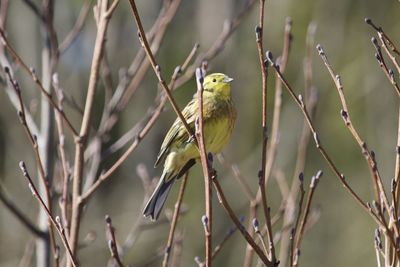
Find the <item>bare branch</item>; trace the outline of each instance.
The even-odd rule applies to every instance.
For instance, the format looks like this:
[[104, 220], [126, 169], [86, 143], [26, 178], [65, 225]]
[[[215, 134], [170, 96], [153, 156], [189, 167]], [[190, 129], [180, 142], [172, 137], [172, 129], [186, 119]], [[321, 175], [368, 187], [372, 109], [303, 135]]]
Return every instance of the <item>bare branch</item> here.
[[289, 84], [283, 76], [276, 64], [273, 61], [271, 52], [267, 51], [267, 59], [270, 63], [292, 98], [299, 107], [306, 120], [307, 124], [311, 131], [313, 136], [316, 147], [319, 151], [329, 166], [332, 170], [339, 181], [358, 204], [381, 226], [384, 226], [378, 217], [358, 195], [350, 186], [347, 182], [344, 175], [340, 173], [340, 172], [326, 151], [322, 145], [318, 135], [312, 122], [309, 113], [305, 107], [302, 97], [297, 97]]
[[[196, 130], [195, 132], [200, 156], [204, 179], [205, 191], [205, 199], [206, 215], [202, 218], [206, 218], [205, 229], [205, 245], [206, 251], [205, 260], [205, 267], [210, 267], [212, 258], [212, 188], [211, 184], [212, 160], [208, 157], [212, 157], [211, 154], [207, 154], [205, 144], [204, 132], [203, 109], [203, 92], [204, 90], [203, 85], [204, 79], [202, 70], [197, 67], [196, 72], [198, 111], [196, 122], [195, 121]], [[204, 219], [203, 222], [204, 225]]]
[[165, 248], [164, 256], [162, 265], [163, 267], [167, 267], [168, 263], [171, 253], [172, 246], [174, 242], [174, 235], [180, 212], [180, 209], [183, 198], [184, 192], [185, 190], [188, 177], [188, 171], [183, 177], [181, 183], [177, 200], [176, 199], [175, 207], [171, 222], [171, 225], [168, 238], [167, 244]]
[[74, 163], [72, 201], [72, 206], [70, 240], [72, 252], [75, 256], [78, 241], [78, 237], [82, 207], [81, 195], [82, 185], [82, 180], [84, 157], [84, 150], [86, 146], [89, 133], [95, 94], [96, 92], [100, 66], [104, 48], [106, 34], [111, 15], [118, 1], [114, 1], [111, 7], [108, 9], [108, 1], [100, 1], [96, 9], [95, 16], [97, 18], [98, 26], [92, 61], [88, 87], [87, 92], [84, 112], [78, 139], [76, 137], [75, 144], [75, 158]]
[[71, 249], [68, 242], [67, 238], [60, 222], [62, 222], [60, 220], [56, 220], [52, 215], [50, 211], [46, 205], [44, 201], [39, 194], [37, 189], [32, 180], [30, 175], [27, 170], [25, 164], [22, 160], [19, 165], [22, 172], [25, 178], [27, 179], [29, 187], [31, 191], [33, 196], [37, 199], [40, 205], [45, 211], [49, 219], [53, 225], [56, 229], [62, 241], [65, 248], [66, 248], [67, 254], [73, 266], [76, 267], [77, 265], [75, 260]]
[[174, 110], [184, 126], [189, 136], [189, 138], [193, 136], [192, 130], [191, 130], [172, 96], [171, 92], [161, 74], [161, 70], [160, 66], [156, 62], [154, 56], [151, 50], [144, 31], [136, 5], [134, 0], [129, 0], [132, 11], [139, 31], [138, 33], [140, 42], [144, 49], [156, 75], [158, 79], [161, 86], [169, 99]]
[[[312, 200], [314, 194], [318, 183], [320, 178], [322, 175], [322, 170], [318, 171], [316, 175], [312, 177], [310, 185], [310, 189], [308, 195], [305, 207], [304, 208], [303, 216], [300, 224], [300, 228], [299, 228], [296, 236], [296, 240], [294, 245], [294, 249], [296, 250], [300, 250], [300, 244], [302, 240], [304, 234], [305, 228], [309, 214]], [[298, 266], [298, 260], [297, 263], [292, 266]]]
[[382, 197], [386, 210], [390, 210], [389, 205], [388, 198], [384, 189], [379, 171], [375, 160], [365, 141], [361, 138], [357, 131], [354, 127], [352, 123], [349, 111], [347, 105], [343, 90], [343, 86], [339, 75], [335, 75], [331, 66], [328, 61], [326, 54], [321, 46], [317, 44], [317, 49], [335, 84], [340, 98], [342, 107], [341, 114], [345, 124], [360, 147], [363, 155], [366, 161], [374, 183], [375, 187], [375, 197], [378, 202], [380, 202]]
[[112, 224], [112, 221], [110, 216], [108, 215], [107, 214], [105, 219], [108, 231], [108, 235], [110, 236], [108, 241], [108, 245], [112, 258], [115, 260], [119, 267], [123, 267], [124, 265], [121, 260], [118, 251], [117, 244], [115, 234], [115, 230]]

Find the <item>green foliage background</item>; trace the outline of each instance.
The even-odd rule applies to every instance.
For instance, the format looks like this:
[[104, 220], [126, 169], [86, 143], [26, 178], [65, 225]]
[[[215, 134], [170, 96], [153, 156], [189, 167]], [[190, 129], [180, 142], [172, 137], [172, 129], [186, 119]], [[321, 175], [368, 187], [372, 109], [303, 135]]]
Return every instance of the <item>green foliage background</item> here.
[[[387, 188], [394, 173], [395, 148], [397, 135], [397, 96], [377, 64], [370, 39], [374, 33], [364, 22], [365, 16], [382, 26], [395, 43], [400, 44], [399, 33], [400, 22], [398, 18], [400, 3], [394, 0], [339, 0], [335, 1], [325, 0], [266, 0], [264, 40], [266, 49], [271, 50], [276, 57], [281, 53], [285, 18], [290, 16], [293, 21], [293, 40], [286, 76], [298, 94], [304, 92], [303, 63], [305, 52], [305, 37], [308, 24], [312, 21], [318, 25], [315, 40], [323, 46], [336, 72], [341, 75], [353, 121], [370, 148], [376, 152], [379, 168]], [[370, 217], [349, 197], [320, 156], [315, 147], [310, 145], [305, 172], [306, 184], [310, 183], [310, 178], [319, 168], [325, 172], [317, 190], [313, 206], [321, 210], [320, 221], [306, 234], [302, 247], [300, 263], [304, 266], [376, 266], [373, 239], [374, 224]], [[255, 192], [257, 185], [257, 173], [260, 167], [261, 149], [261, 76], [257, 54], [254, 30], [258, 17], [257, 3], [229, 41], [222, 53], [210, 62], [210, 72], [223, 72], [234, 78], [233, 95], [238, 111], [237, 125], [232, 140], [224, 152], [227, 159], [236, 163]], [[163, 136], [176, 116], [169, 107], [134, 153], [111, 179], [92, 198], [83, 217], [81, 240], [89, 232], [96, 232], [97, 240], [79, 252], [82, 266], [105, 266], [109, 256], [105, 235], [104, 215], [112, 216], [118, 240], [123, 241], [141, 211], [143, 190], [135, 169], [139, 163], [144, 163], [152, 176], [160, 175], [161, 169], [152, 168]], [[342, 172], [366, 202], [373, 199], [371, 183], [367, 167], [358, 147], [346, 129], [339, 114], [340, 104], [336, 89], [315, 50], [313, 54], [314, 85], [318, 88], [319, 100], [315, 121], [321, 140]], [[167, 32], [157, 57], [166, 77], [172, 73], [176, 65], [181, 64], [195, 42], [199, 43], [201, 52], [206, 51], [221, 31], [225, 20], [233, 17], [242, 8], [243, 0], [199, 1], [183, 1]], [[18, 162], [23, 159], [31, 170], [35, 169], [34, 156], [15, 112], [4, 91], [0, 91], [0, 179], [7, 189], [8, 194], [34, 221], [38, 208], [18, 168]], [[83, 107], [95, 35], [94, 21], [91, 15], [78, 39], [60, 59], [58, 70], [62, 87]], [[203, 230], [200, 219], [204, 212], [203, 179], [198, 165], [191, 173], [184, 201], [190, 209], [178, 225], [184, 232], [182, 266], [195, 266], [193, 259], [196, 255], [203, 257]], [[136, 35], [136, 28], [127, 1], [121, 1], [111, 21], [106, 45], [114, 83], [117, 84], [119, 70], [128, 66], [140, 48]], [[8, 36], [16, 49], [29, 65], [40, 71], [41, 41], [38, 21], [21, 1], [10, 1], [10, 12], [7, 24]], [[279, 149], [276, 166], [290, 180], [293, 174], [297, 143], [303, 121], [299, 110], [285, 92], [283, 106]], [[0, 204], [0, 266], [16, 266], [31, 235], [4, 207]], [[144, 114], [157, 92], [157, 80], [150, 69], [143, 83], [125, 111], [110, 141], [115, 140], [133, 126]], [[169, 228], [165, 225], [144, 232], [135, 245], [124, 258], [125, 263], [141, 266], [166, 243]], [[238, 215], [248, 216], [248, 204], [233, 175], [215, 163], [226, 195]], [[60, 39], [68, 33], [81, 7], [81, 1], [56, 1], [55, 26]], [[216, 259], [215, 266], [241, 266], [246, 242], [236, 233]], [[39, 119], [39, 95], [33, 82], [20, 70], [17, 77], [21, 84], [24, 98], [30, 105], [31, 112]], [[232, 224], [214, 196], [214, 242], [218, 242]], [[146, 30], [151, 26], [163, 1], [142, 1], [138, 5]], [[195, 92], [194, 79], [174, 93], [180, 107], [184, 106]], [[273, 214], [277, 211], [281, 198], [275, 178], [271, 180], [267, 191]], [[100, 82], [95, 110], [94, 128], [98, 124], [103, 104], [104, 91]], [[270, 75], [269, 122], [272, 114], [274, 75]], [[78, 126], [80, 114], [68, 108], [67, 113]], [[177, 187], [172, 191], [167, 207], [172, 209], [177, 193]], [[103, 167], [109, 166], [116, 158], [110, 158]]]

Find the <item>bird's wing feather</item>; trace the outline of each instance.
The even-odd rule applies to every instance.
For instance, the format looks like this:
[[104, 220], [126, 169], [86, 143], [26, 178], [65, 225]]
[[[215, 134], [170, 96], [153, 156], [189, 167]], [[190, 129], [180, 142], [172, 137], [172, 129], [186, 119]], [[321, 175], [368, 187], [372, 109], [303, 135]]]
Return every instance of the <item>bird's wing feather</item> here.
[[[188, 140], [188, 135], [180, 119], [177, 118], [167, 133], [164, 140], [162, 144], [156, 161], [154, 166], [156, 167], [167, 155], [171, 146], [174, 142], [179, 140], [184, 141]], [[187, 104], [187, 106], [183, 109], [182, 114], [184, 117], [193, 133], [195, 128], [194, 122], [197, 115], [198, 110], [197, 106], [198, 106], [196, 97]]]

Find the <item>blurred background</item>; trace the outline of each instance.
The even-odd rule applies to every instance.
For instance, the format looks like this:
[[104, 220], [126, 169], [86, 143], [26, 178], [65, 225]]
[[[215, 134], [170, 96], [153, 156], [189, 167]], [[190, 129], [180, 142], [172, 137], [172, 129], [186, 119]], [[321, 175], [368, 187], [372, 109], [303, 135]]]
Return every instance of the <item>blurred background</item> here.
[[[399, 44], [399, 2], [394, 0], [375, 1], [371, 0], [307, 0], [303, 1], [283, 0], [267, 0], [265, 14], [264, 49], [272, 51], [275, 57], [281, 54], [285, 21], [288, 16], [293, 20], [293, 38], [286, 75], [297, 94], [304, 92], [303, 65], [307, 27], [312, 22], [317, 25], [315, 41], [323, 46], [336, 72], [341, 75], [353, 123], [371, 149], [375, 151], [380, 171], [387, 189], [394, 174], [397, 133], [398, 100], [394, 90], [379, 67], [374, 56], [375, 52], [370, 40], [374, 33], [363, 19], [368, 16], [378, 25], [382, 26], [395, 43]], [[306, 234], [302, 244], [300, 264], [309, 266], [376, 266], [373, 239], [375, 224], [345, 191], [311, 142], [308, 151], [305, 172], [305, 185], [309, 185], [310, 177], [320, 169], [324, 171], [312, 205], [321, 211], [319, 220]], [[123, 242], [141, 214], [144, 191], [136, 170], [139, 163], [146, 167], [151, 177], [160, 176], [162, 168], [152, 168], [163, 138], [176, 116], [168, 103], [167, 109], [138, 148], [108, 181], [100, 187], [85, 209], [80, 237], [92, 239], [79, 253], [81, 266], [105, 266], [110, 257], [106, 241], [104, 217], [107, 213], [112, 217], [118, 241]], [[231, 141], [224, 151], [225, 158], [236, 164], [255, 193], [258, 185], [257, 175], [261, 160], [261, 76], [255, 40], [254, 28], [258, 21], [258, 2], [246, 15], [221, 52], [209, 64], [209, 72], [223, 72], [234, 78], [233, 96], [238, 112], [237, 124]], [[156, 57], [165, 76], [169, 77], [177, 65], [182, 63], [195, 43], [200, 43], [200, 53], [208, 50], [222, 30], [224, 22], [236, 16], [245, 4], [242, 0], [207, 0], [187, 1], [183, 0], [167, 30]], [[313, 50], [313, 84], [319, 90], [315, 122], [321, 141], [351, 185], [366, 202], [373, 199], [370, 175], [359, 148], [345, 127], [340, 116], [340, 103], [335, 87], [316, 50]], [[18, 168], [18, 162], [23, 159], [34, 174], [35, 163], [33, 152], [6, 93], [2, 90], [0, 94], [0, 181], [8, 196], [34, 222], [39, 208]], [[93, 16], [90, 12], [88, 18], [77, 40], [61, 55], [57, 69], [61, 86], [80, 108], [84, 105], [96, 32]], [[200, 218], [204, 213], [203, 177], [199, 165], [192, 169], [183, 203], [189, 209], [179, 221], [178, 228], [183, 235], [182, 266], [195, 266], [194, 256], [204, 256], [204, 233]], [[128, 68], [140, 47], [128, 1], [121, 1], [110, 22], [106, 46], [112, 79], [117, 84], [120, 70]], [[40, 71], [42, 41], [38, 19], [23, 1], [10, 1], [6, 28], [11, 44], [29, 65]], [[278, 153], [274, 170], [281, 171], [290, 184], [293, 175], [298, 141], [303, 123], [302, 113], [284, 90]], [[0, 267], [17, 266], [33, 235], [0, 203]], [[151, 261], [167, 241], [169, 225], [165, 223], [147, 227], [150, 221], [144, 220], [145, 226], [132, 247], [124, 254], [123, 261], [132, 266], [160, 266], [161, 258]], [[142, 118], [157, 93], [157, 80], [150, 68], [137, 91], [121, 114], [121, 118], [109, 137], [110, 145]], [[248, 201], [231, 173], [216, 161], [215, 167], [227, 198], [238, 216], [248, 216]], [[82, 6], [81, 0], [55, 2], [55, 26], [59, 39], [63, 39], [73, 26]], [[235, 233], [215, 259], [215, 266], [242, 266], [246, 243], [239, 234]], [[40, 114], [40, 95], [31, 79], [19, 69], [16, 74], [31, 113], [39, 120]], [[214, 243], [218, 243], [232, 224], [214, 195]], [[163, 1], [139, 1], [137, 3], [146, 31], [154, 23]], [[282, 201], [274, 171], [267, 190], [272, 213], [276, 213]], [[195, 92], [195, 81], [192, 79], [174, 93], [180, 107], [184, 107]], [[104, 86], [100, 81], [98, 91], [93, 122], [93, 130], [98, 125], [104, 101]], [[271, 123], [275, 77], [271, 75], [269, 81], [269, 121]], [[66, 107], [66, 112], [76, 126], [82, 117], [75, 109]], [[166, 205], [166, 209], [173, 209], [179, 186], [175, 186]], [[73, 159], [73, 141], [68, 135], [66, 147], [69, 160]], [[110, 166], [118, 157], [113, 155], [103, 163], [103, 168]], [[31, 1], [40, 6], [42, 1]]]

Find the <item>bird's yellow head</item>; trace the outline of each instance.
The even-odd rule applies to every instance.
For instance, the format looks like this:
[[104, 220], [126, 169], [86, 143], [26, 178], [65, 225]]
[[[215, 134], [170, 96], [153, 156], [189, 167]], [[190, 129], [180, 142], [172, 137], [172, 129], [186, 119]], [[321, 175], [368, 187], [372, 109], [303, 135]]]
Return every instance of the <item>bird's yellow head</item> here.
[[225, 98], [230, 98], [230, 82], [234, 80], [233, 79], [224, 74], [220, 73], [212, 73], [214, 74], [207, 75], [204, 79], [203, 85], [204, 89], [204, 95], [208, 94], [212, 96], [217, 96]]

